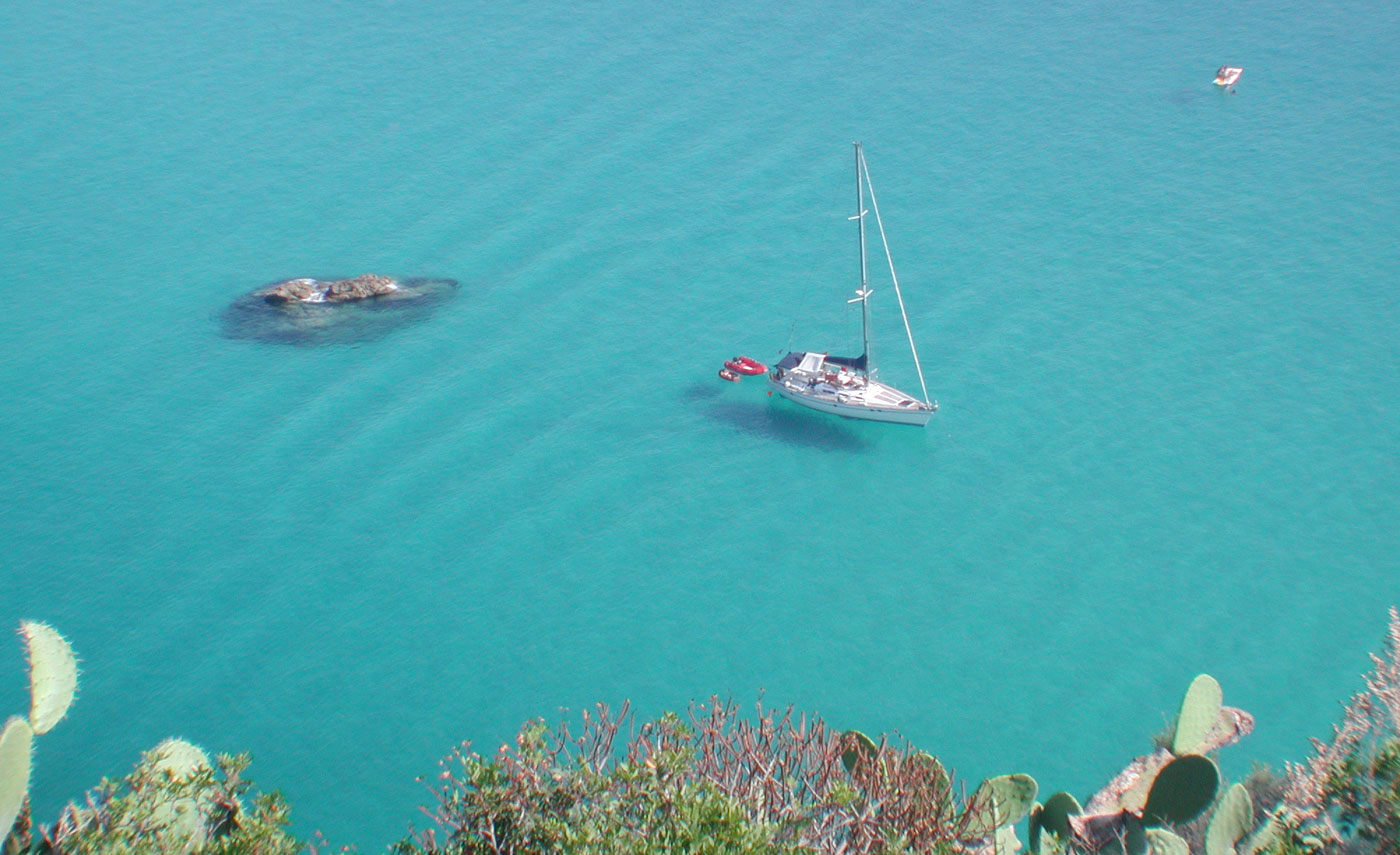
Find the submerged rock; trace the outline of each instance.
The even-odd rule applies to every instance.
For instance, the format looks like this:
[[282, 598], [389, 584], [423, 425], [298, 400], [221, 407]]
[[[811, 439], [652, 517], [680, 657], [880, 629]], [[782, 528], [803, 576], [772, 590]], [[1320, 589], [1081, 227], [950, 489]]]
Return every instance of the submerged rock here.
[[221, 319], [225, 337], [297, 345], [350, 344], [376, 339], [399, 327], [423, 320], [455, 293], [458, 283], [451, 279], [401, 278], [367, 274], [345, 279], [298, 278], [271, 283], [237, 299], [224, 310]]
[[401, 290], [399, 283], [391, 277], [371, 274], [363, 274], [349, 279], [325, 281], [308, 278], [293, 279], [278, 283], [258, 293], [269, 303], [278, 304], [296, 301], [313, 303], [330, 302], [345, 302], [389, 295]]

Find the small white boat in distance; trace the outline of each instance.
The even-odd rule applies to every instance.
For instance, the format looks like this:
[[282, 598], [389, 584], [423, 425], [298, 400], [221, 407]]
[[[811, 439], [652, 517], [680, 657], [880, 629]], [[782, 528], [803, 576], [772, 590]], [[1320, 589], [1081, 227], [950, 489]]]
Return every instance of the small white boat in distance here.
[[[854, 419], [925, 426], [938, 406], [929, 399], [892, 261], [861, 146], [855, 143], [858, 214], [850, 218], [859, 222], [860, 284], [855, 296], [847, 302], [862, 304], [863, 353], [857, 357], [833, 356], [823, 351], [790, 352], [778, 362], [768, 379], [770, 388], [789, 400], [806, 407]], [[923, 393], [922, 398], [901, 391], [876, 379], [870, 361], [870, 290], [866, 273], [866, 210], [864, 200], [867, 189], [885, 250], [894, 287]]]
[[1227, 87], [1234, 85], [1238, 80], [1242, 74], [1243, 69], [1239, 67], [1221, 66], [1218, 70], [1214, 82], [1215, 85]]

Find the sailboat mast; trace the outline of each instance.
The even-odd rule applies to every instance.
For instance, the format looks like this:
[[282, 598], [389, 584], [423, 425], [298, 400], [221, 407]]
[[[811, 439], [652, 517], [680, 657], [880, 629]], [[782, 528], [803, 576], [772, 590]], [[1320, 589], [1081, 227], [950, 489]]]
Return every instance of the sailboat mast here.
[[862, 306], [862, 326], [864, 367], [861, 372], [868, 377], [870, 373], [870, 339], [869, 335], [870, 317], [868, 300], [870, 292], [868, 288], [866, 246], [865, 215], [862, 169], [862, 145], [858, 142], [854, 142], [857, 191], [857, 214], [855, 218], [858, 222], [859, 240], [860, 286], [857, 294]]

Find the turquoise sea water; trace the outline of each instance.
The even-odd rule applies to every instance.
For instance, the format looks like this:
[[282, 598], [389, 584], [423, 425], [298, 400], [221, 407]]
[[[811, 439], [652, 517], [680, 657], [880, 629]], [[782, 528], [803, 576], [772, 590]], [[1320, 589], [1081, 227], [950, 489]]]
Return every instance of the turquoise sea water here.
[[[1354, 689], [1399, 594], [1400, 299], [1400, 15], [1393, 3], [643, 3], [192, 3], [96, 1], [0, 10], [0, 272], [6, 300], [0, 330], [0, 618], [50, 620], [83, 657], [82, 695], [67, 721], [39, 741], [33, 794], [41, 816], [172, 733], [217, 750], [252, 750], [254, 779], [288, 792], [300, 830], [376, 851], [413, 822], [438, 758], [463, 738], [490, 752], [527, 718], [627, 698], [646, 716], [715, 694], [820, 712], [836, 726], [898, 732], [972, 778], [1015, 770], [1084, 796], [1147, 744], [1196, 672], [1211, 671], [1259, 726], [1225, 757], [1228, 772], [1302, 756]], [[938, 412], [926, 430], [832, 421], [713, 376], [733, 352], [772, 359], [785, 348], [857, 348], [850, 151], [863, 140]], [[431, 314], [364, 340], [297, 347], [229, 336], [221, 318], [232, 301], [274, 279], [364, 272], [457, 279], [457, 294]], [[876, 280], [877, 357], [885, 380], [917, 388], [889, 288]], [[25, 709], [19, 643], [0, 656], [4, 711]], [[1246, 68], [1234, 96], [1209, 83], [1222, 62]]]

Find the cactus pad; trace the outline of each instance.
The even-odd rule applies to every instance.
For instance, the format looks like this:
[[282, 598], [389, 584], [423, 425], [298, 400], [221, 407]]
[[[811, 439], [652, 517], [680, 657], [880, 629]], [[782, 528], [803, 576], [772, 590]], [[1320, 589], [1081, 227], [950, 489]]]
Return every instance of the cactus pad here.
[[17, 716], [9, 719], [0, 735], [0, 836], [8, 834], [23, 805], [29, 781], [33, 732], [27, 721]]
[[1176, 824], [1188, 822], [1208, 807], [1214, 799], [1219, 786], [1220, 776], [1216, 764], [1208, 758], [1198, 755], [1188, 755], [1175, 759], [1162, 768], [1153, 782], [1142, 815], [1143, 820], [1149, 825]]
[[146, 796], [151, 800], [150, 815], [151, 829], [147, 832], [156, 843], [159, 851], [176, 855], [187, 855], [209, 843], [211, 825], [210, 818], [215, 808], [208, 794], [196, 780], [197, 776], [211, 769], [208, 757], [203, 750], [184, 740], [169, 738], [144, 754], [139, 771], [151, 789]]
[[853, 773], [860, 763], [874, 758], [878, 752], [877, 746], [869, 737], [857, 730], [848, 730], [842, 736], [842, 743], [843, 747], [842, 758], [843, 763], [848, 773]]
[[1038, 785], [1030, 775], [1016, 774], [999, 776], [983, 781], [970, 801], [969, 809], [972, 815], [968, 824], [969, 833], [981, 837], [992, 835], [997, 828], [1017, 823], [1029, 813], [1038, 791]]
[[1039, 855], [1064, 855], [1066, 845], [1043, 828], [1039, 828], [1036, 833], [1036, 838], [1030, 846], [1030, 851]]
[[922, 784], [928, 787], [937, 801], [941, 802], [951, 794], [951, 780], [946, 770], [938, 759], [923, 751], [919, 751], [910, 757], [908, 762], [923, 773]]
[[1016, 835], [1014, 825], [1009, 824], [997, 828], [995, 832], [995, 852], [1010, 855], [1021, 851], [1021, 843]]
[[1049, 797], [1043, 807], [1040, 817], [1040, 826], [1048, 832], [1053, 834], [1061, 840], [1068, 840], [1072, 833], [1068, 816], [1080, 814], [1084, 811], [1074, 796], [1064, 792], [1058, 792]]
[[1194, 679], [1183, 698], [1177, 717], [1171, 750], [1173, 754], [1179, 756], [1201, 753], [1207, 737], [1220, 720], [1223, 697], [1221, 688], [1214, 678], [1206, 674], [1201, 674]]
[[77, 669], [75, 657], [67, 641], [54, 628], [42, 623], [23, 621], [19, 629], [27, 647], [31, 689], [31, 707], [29, 722], [35, 734], [45, 734], [63, 718], [74, 697], [77, 681]]
[[163, 741], [148, 753], [147, 760], [152, 771], [165, 773], [170, 780], [181, 781], [188, 780], [198, 773], [212, 768], [207, 754], [200, 748], [186, 741], [172, 737]]
[[1033, 805], [1028, 817], [1028, 851], [1035, 855], [1039, 854], [1041, 847], [1041, 819], [1044, 807], [1038, 802]]
[[1252, 825], [1253, 811], [1252, 800], [1247, 790], [1242, 784], [1237, 783], [1228, 788], [1212, 816], [1206, 831], [1205, 844], [1206, 855], [1235, 855], [1235, 844], [1249, 832]]
[[996, 795], [998, 817], [1000, 824], [1013, 824], [1018, 822], [1028, 814], [1038, 792], [1038, 783], [1028, 774], [1017, 773], [992, 778], [987, 781]]
[[1146, 848], [1148, 855], [1190, 855], [1189, 847], [1185, 840], [1171, 831], [1155, 828], [1148, 828], [1145, 833]]

